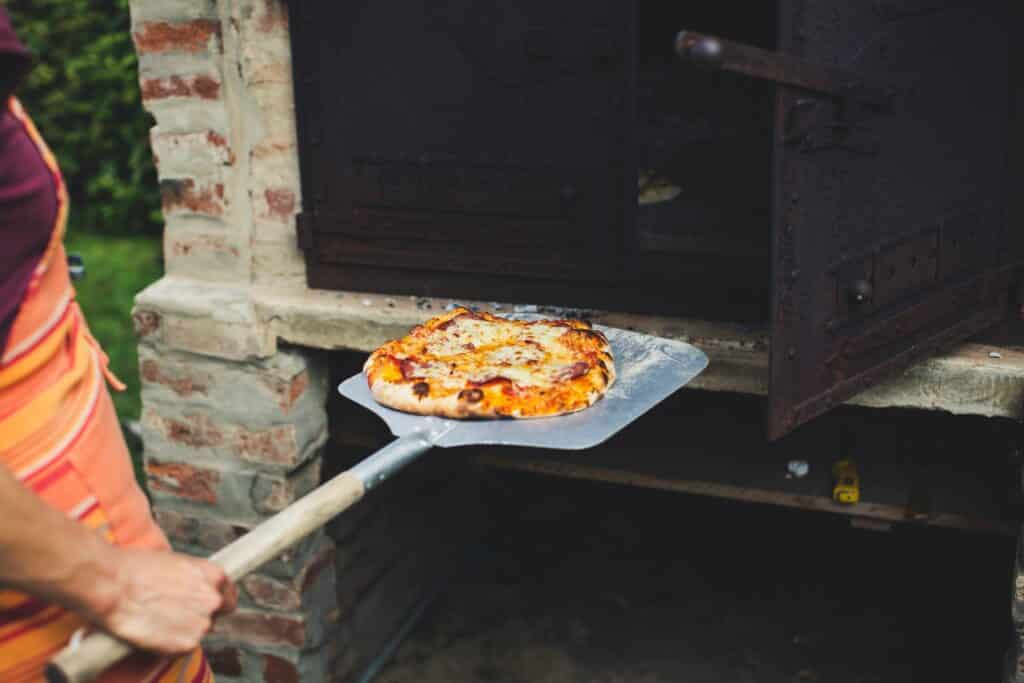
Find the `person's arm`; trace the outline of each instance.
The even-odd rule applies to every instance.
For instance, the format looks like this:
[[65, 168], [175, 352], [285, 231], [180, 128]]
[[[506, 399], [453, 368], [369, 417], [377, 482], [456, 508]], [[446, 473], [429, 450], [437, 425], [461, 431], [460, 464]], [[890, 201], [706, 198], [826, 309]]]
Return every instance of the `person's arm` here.
[[214, 612], [233, 608], [235, 590], [220, 568], [205, 560], [168, 552], [118, 548], [49, 506], [21, 485], [5, 467], [0, 466], [0, 587], [12, 588], [72, 610], [102, 629], [141, 648], [166, 654], [180, 654], [195, 648], [210, 627]]

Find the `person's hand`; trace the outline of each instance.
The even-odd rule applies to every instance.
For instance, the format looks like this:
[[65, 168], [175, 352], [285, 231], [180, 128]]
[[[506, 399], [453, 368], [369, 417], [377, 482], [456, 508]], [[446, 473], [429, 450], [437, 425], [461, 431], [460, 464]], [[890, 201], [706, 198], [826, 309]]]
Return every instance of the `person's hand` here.
[[108, 585], [86, 607], [86, 616], [107, 632], [140, 648], [168, 655], [183, 654], [197, 647], [201, 639], [209, 630], [215, 615], [233, 610], [237, 599], [234, 585], [217, 565], [202, 559], [176, 553], [111, 547], [112, 556], [105, 564], [110, 575]]

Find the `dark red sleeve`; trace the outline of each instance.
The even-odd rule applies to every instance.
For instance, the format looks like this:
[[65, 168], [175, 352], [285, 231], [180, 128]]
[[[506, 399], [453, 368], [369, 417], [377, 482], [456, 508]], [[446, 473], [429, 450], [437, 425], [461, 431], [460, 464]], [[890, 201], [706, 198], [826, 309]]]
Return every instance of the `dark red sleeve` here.
[[28, 53], [18, 41], [5, 10], [0, 6], [0, 357], [4, 351], [11, 326], [24, 296], [34, 268], [43, 254], [53, 229], [57, 210], [56, 190], [52, 174], [44, 162], [38, 149], [21, 124], [8, 110], [9, 91], [4, 91], [3, 87], [13, 88], [20, 81], [28, 67]]
[[19, 41], [14, 31], [6, 10], [0, 5], [0, 102], [5, 102], [15, 89], [29, 69], [31, 61], [29, 52]]

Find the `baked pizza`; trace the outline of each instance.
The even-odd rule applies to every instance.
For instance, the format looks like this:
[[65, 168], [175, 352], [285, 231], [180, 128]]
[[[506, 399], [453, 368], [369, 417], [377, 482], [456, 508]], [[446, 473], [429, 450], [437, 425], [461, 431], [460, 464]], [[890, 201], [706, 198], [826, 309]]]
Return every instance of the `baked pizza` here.
[[534, 418], [567, 414], [587, 408], [603, 397], [617, 376], [608, 338], [585, 321], [566, 319], [530, 321], [513, 320], [457, 307], [416, 327], [407, 336], [384, 344], [370, 355], [363, 368], [372, 394], [378, 403], [405, 412], [451, 418]]

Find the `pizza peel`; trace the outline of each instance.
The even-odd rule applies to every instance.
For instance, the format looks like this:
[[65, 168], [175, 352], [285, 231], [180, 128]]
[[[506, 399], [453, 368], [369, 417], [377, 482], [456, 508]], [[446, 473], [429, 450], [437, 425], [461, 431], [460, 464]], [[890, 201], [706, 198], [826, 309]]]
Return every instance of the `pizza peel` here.
[[[517, 420], [457, 420], [411, 415], [376, 404], [361, 373], [342, 382], [338, 388], [340, 394], [375, 413], [382, 418], [397, 438], [346, 472], [341, 473], [210, 557], [233, 580], [238, 580], [287, 549], [360, 500], [366, 494], [429, 449], [474, 445], [522, 446], [560, 450], [584, 450], [604, 442], [696, 377], [709, 364], [705, 354], [687, 343], [597, 325], [610, 341], [617, 371], [616, 381], [602, 400], [580, 412], [558, 417]], [[46, 675], [51, 683], [84, 683], [132, 652], [132, 647], [104, 633], [95, 633], [64, 649], [48, 665]]]

